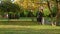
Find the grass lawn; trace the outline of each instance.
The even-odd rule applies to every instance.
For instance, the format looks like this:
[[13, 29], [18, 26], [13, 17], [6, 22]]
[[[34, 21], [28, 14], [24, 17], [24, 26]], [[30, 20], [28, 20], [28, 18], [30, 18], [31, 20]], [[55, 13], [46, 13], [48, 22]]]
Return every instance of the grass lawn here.
[[60, 26], [56, 26], [44, 25], [31, 25], [27, 26], [15, 25], [0, 25], [0, 34], [60, 34]]
[[31, 22], [27, 22], [25, 21], [26, 22], [21, 21], [17, 22], [19, 21], [9, 21], [11, 22], [7, 21], [0, 21], [0, 34], [60, 34], [60, 26], [56, 26], [46, 25], [40, 25], [36, 22], [32, 22], [30, 21]]

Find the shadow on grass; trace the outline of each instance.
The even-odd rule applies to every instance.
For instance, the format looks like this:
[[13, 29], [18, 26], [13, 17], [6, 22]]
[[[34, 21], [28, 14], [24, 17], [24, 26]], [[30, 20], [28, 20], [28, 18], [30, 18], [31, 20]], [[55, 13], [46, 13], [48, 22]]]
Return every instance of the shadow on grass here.
[[22, 25], [20, 26], [24, 25], [22, 26], [28, 25], [26, 26], [31, 25], [38, 25], [38, 22], [33, 21], [35, 22], [29, 21], [0, 21], [0, 25]]

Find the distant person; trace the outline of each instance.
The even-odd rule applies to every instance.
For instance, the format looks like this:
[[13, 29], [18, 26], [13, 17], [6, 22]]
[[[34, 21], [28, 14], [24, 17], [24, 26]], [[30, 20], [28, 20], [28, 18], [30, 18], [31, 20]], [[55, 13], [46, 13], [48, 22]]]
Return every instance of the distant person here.
[[42, 19], [43, 15], [42, 11], [38, 11], [37, 16], [37, 20], [39, 24], [42, 24]]

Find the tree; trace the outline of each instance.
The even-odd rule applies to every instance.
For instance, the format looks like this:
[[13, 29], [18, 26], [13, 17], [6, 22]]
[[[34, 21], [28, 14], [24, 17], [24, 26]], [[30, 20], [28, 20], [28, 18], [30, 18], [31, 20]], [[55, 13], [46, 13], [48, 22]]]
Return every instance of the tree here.
[[0, 6], [1, 11], [5, 13], [6, 11], [9, 15], [11, 11], [15, 16], [15, 12], [16, 13], [20, 11], [20, 7], [17, 5], [11, 2], [9, 2], [3, 1]]
[[56, 21], [57, 21], [56, 25], [60, 25], [59, 21], [60, 23], [60, 0], [56, 0], [56, 4], [57, 4], [58, 11], [56, 15]]
[[58, 11], [57, 8], [58, 10], [56, 0], [49, 0], [51, 1], [47, 1], [49, 10], [50, 10], [51, 14], [50, 17], [51, 15], [51, 24], [54, 25], [55, 24], [56, 26], [56, 15]]

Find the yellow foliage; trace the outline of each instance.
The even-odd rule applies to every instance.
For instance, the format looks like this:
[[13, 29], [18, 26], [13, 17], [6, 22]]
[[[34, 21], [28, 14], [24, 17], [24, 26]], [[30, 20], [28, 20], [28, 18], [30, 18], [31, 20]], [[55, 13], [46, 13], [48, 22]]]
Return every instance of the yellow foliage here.
[[23, 8], [28, 9], [35, 9], [39, 7], [40, 7], [41, 3], [40, 5], [40, 0], [23, 0], [23, 2], [20, 2], [21, 0], [20, 1], [18, 0], [15, 2], [17, 3], [23, 7]]

